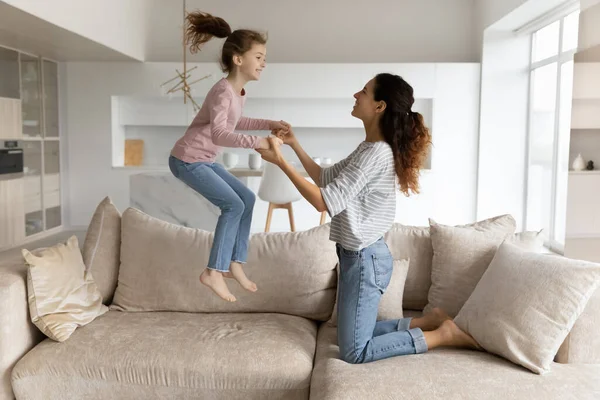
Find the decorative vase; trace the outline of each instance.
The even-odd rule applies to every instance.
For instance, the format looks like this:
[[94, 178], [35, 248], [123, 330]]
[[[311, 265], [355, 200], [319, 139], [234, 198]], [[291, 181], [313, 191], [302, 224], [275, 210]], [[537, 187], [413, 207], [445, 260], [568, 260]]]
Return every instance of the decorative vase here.
[[248, 164], [250, 169], [257, 170], [261, 168], [262, 162], [261, 156], [258, 154], [250, 154], [249, 157], [249, 162]]
[[238, 154], [232, 153], [224, 153], [223, 156], [223, 162], [226, 168], [230, 169], [236, 166], [239, 160], [239, 158]]
[[594, 164], [594, 162], [592, 161], [588, 161], [586, 169], [590, 171], [593, 171], [595, 169]]
[[586, 166], [585, 160], [583, 158], [581, 154], [578, 154], [578, 155], [575, 159], [572, 165], [573, 170], [576, 171], [581, 171], [585, 170]]

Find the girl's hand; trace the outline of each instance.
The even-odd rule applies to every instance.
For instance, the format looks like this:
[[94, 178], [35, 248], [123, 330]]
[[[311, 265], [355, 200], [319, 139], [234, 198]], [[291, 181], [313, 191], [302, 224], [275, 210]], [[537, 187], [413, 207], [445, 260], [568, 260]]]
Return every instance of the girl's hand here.
[[285, 144], [291, 146], [297, 144], [297, 139], [294, 132], [292, 128], [290, 127], [287, 131], [281, 130], [272, 130], [272, 134], [282, 140], [284, 145]]
[[[261, 138], [259, 143], [259, 147], [255, 150], [266, 150], [270, 149], [271, 145], [269, 138]], [[283, 142], [280, 138], [274, 137], [274, 138], [279, 145], [283, 144]]]
[[269, 124], [269, 128], [271, 131], [276, 130], [282, 130], [287, 131], [291, 128], [290, 124], [284, 121], [270, 121]]
[[271, 136], [268, 140], [270, 147], [267, 149], [257, 149], [257, 151], [262, 157], [266, 161], [272, 163], [280, 167], [285, 161], [281, 153], [280, 148], [282, 142], [279, 138]]

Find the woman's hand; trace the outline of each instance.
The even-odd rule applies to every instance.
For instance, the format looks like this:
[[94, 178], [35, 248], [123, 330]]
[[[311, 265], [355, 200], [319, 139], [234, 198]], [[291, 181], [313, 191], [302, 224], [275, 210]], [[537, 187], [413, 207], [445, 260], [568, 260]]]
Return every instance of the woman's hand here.
[[290, 125], [287, 131], [282, 129], [278, 130], [272, 130], [272, 134], [282, 140], [284, 144], [288, 145], [292, 147], [298, 143], [297, 139], [293, 130]]
[[261, 155], [262, 159], [266, 161], [274, 164], [281, 167], [281, 166], [285, 161], [281, 153], [280, 147], [282, 143], [281, 139], [272, 136], [267, 139], [269, 144], [270, 145], [268, 149], [257, 149], [256, 151]]
[[[260, 139], [259, 146], [256, 150], [266, 150], [270, 149], [271, 145], [269, 139], [269, 138], [264, 137]], [[283, 144], [283, 141], [280, 139], [276, 137], [273, 138], [279, 143], [279, 145]]]
[[278, 131], [280, 130], [287, 131], [291, 128], [290, 124], [284, 121], [269, 121], [269, 129], [272, 131], [276, 130]]

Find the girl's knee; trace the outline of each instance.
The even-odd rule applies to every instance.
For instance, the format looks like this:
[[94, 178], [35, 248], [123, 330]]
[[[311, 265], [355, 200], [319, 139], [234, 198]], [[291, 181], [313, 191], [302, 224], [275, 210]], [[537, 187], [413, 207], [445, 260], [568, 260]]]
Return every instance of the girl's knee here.
[[242, 215], [246, 208], [246, 207], [243, 201], [239, 198], [235, 199], [232, 199], [228, 201], [224, 204], [222, 205], [221, 210], [222, 212], [238, 216], [238, 215]]
[[256, 200], [256, 196], [254, 192], [247, 188], [241, 192], [237, 192], [246, 209], [252, 210], [254, 206]]
[[244, 200], [244, 202], [246, 206], [246, 208], [253, 208], [254, 205], [256, 200], [256, 196], [255, 193], [249, 190], [247, 195]]

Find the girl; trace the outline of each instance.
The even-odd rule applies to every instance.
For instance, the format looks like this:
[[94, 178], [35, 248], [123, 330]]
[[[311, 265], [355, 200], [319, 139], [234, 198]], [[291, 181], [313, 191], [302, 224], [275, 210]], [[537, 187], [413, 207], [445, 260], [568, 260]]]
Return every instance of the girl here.
[[[226, 38], [220, 59], [222, 70], [229, 74], [210, 89], [200, 110], [183, 137], [178, 140], [171, 151], [169, 166], [172, 174], [220, 208], [221, 212], [214, 234], [214, 239], [207, 267], [200, 275], [200, 282], [209, 287], [224, 300], [232, 302], [236, 300], [227, 287], [223, 277], [235, 278], [243, 288], [253, 292], [257, 290], [256, 285], [246, 277], [241, 265], [246, 262], [252, 216], [255, 199], [254, 193], [220, 165], [214, 162], [222, 147], [232, 147], [256, 149], [269, 149], [269, 141], [263, 137], [234, 133], [234, 130], [286, 130], [290, 127], [286, 122], [246, 118], [241, 116], [246, 97], [244, 87], [247, 82], [259, 79], [266, 62], [266, 39], [261, 33], [250, 30], [237, 30], [232, 32], [230, 26], [222, 19], [199, 11], [188, 15], [187, 39], [192, 53], [198, 51], [202, 45], [213, 37]], [[278, 138], [274, 143], [282, 143]]]
[[322, 169], [306, 153], [299, 144], [292, 131], [276, 133], [295, 151], [306, 170], [317, 185], [312, 184], [296, 172], [282, 157], [278, 141], [272, 140], [270, 150], [259, 150], [265, 160], [276, 164], [286, 173], [304, 197], [319, 211], [328, 211], [332, 217], [330, 239], [335, 242], [340, 265], [338, 296], [338, 342], [342, 359], [351, 363], [365, 363], [394, 356], [421, 353], [439, 346], [479, 347], [473, 338], [464, 332], [439, 308], [421, 318], [381, 321], [376, 321], [379, 302], [390, 281], [393, 268], [393, 258], [382, 237], [390, 228], [395, 218], [396, 198], [396, 178], [404, 195], [419, 192], [419, 170], [431, 144], [431, 136], [420, 114], [411, 110], [414, 100], [412, 87], [399, 76], [388, 74], [379, 74], [354, 96], [356, 101], [351, 115], [362, 120], [366, 131], [366, 138], [350, 156], [330, 168]]

